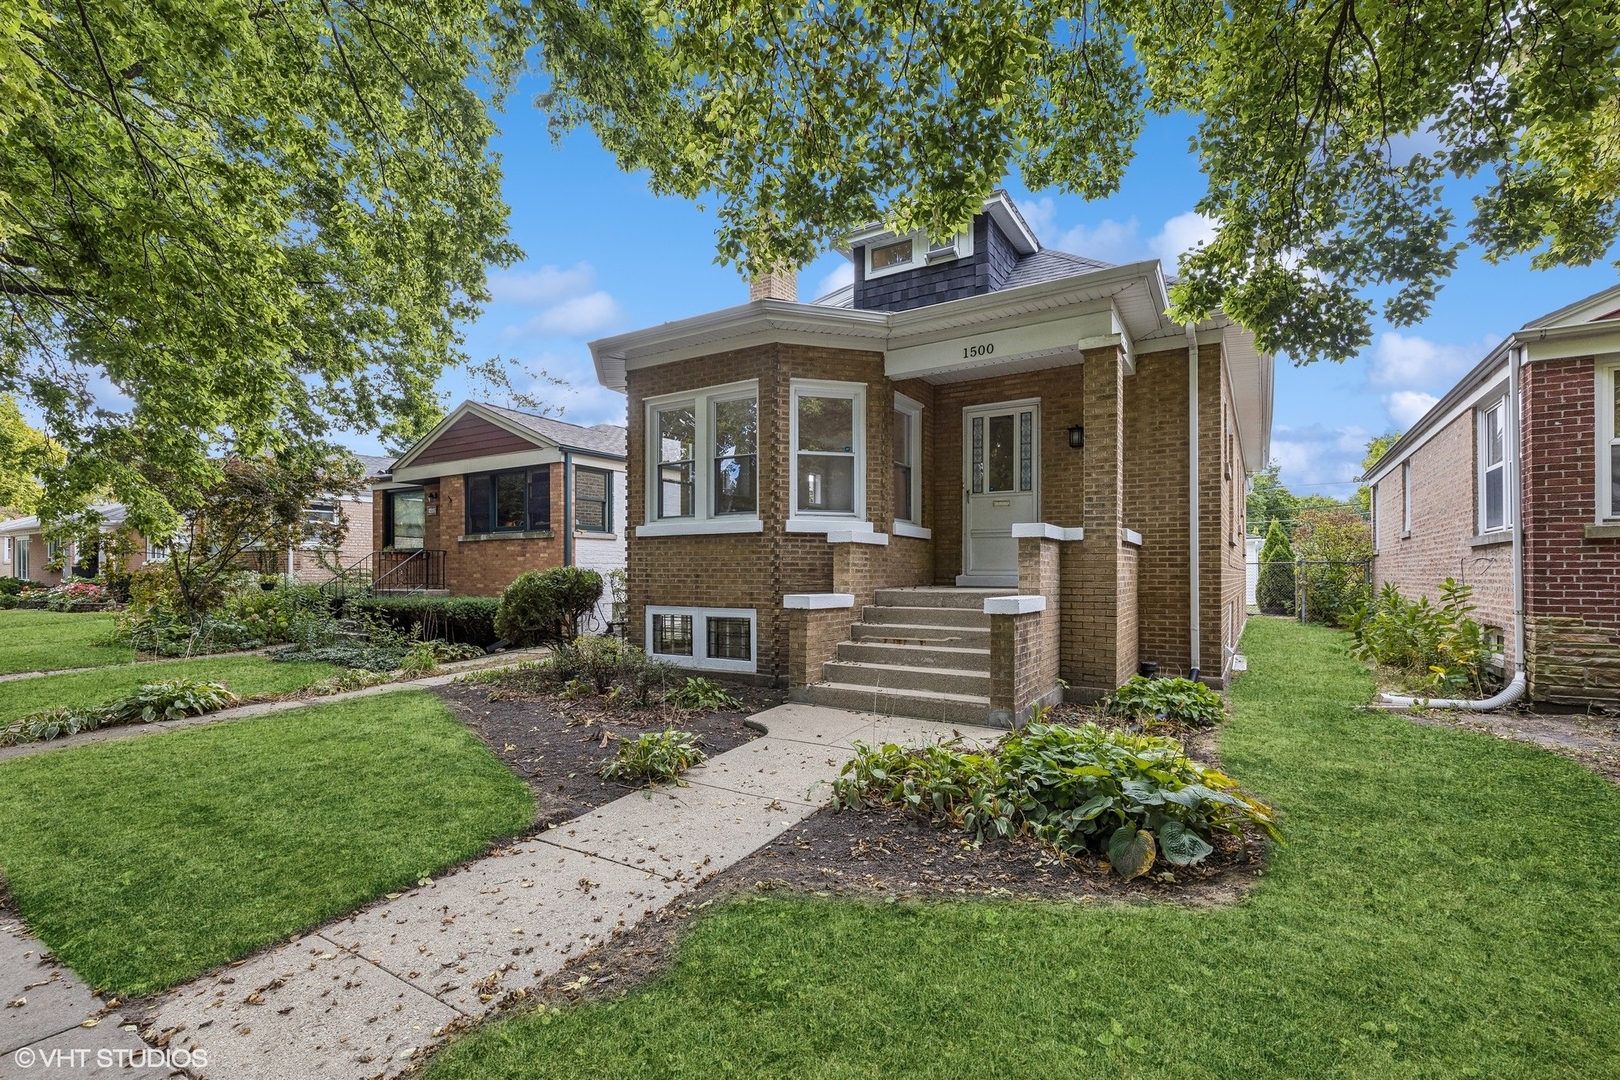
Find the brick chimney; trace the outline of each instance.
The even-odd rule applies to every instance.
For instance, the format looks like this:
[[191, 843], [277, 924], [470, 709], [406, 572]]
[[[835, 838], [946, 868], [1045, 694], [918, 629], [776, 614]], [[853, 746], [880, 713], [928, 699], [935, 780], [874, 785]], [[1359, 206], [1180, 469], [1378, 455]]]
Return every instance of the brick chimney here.
[[797, 291], [796, 272], [792, 270], [774, 270], [751, 278], [749, 283], [750, 301], [769, 299], [797, 302], [798, 298]]

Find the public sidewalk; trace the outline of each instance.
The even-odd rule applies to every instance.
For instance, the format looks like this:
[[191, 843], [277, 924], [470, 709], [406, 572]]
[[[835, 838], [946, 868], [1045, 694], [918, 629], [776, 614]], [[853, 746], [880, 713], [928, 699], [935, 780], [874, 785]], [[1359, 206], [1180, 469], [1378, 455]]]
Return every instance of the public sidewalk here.
[[[688, 785], [634, 793], [581, 817], [308, 934], [157, 997], [139, 1019], [142, 1031], [177, 1050], [206, 1056], [207, 1065], [194, 1073], [219, 1080], [284, 1080], [291, 1077], [345, 1080], [396, 1075], [449, 1026], [490, 1013], [513, 990], [535, 985], [577, 956], [644, 918], [769, 842], [828, 803], [831, 783], [851, 755], [853, 742], [927, 742], [957, 731], [972, 739], [994, 740], [1006, 732], [788, 704], [757, 715], [769, 734], [717, 757], [684, 775]], [[124, 1032], [109, 1020], [112, 1030], [54, 1027], [56, 1039], [93, 1048]], [[0, 1066], [0, 1076], [89, 1076], [83, 1071], [16, 1070], [9, 1051]], [[8, 1048], [19, 1044], [0, 1010], [0, 1039]], [[79, 1018], [87, 1003], [75, 997], [60, 1019]]]

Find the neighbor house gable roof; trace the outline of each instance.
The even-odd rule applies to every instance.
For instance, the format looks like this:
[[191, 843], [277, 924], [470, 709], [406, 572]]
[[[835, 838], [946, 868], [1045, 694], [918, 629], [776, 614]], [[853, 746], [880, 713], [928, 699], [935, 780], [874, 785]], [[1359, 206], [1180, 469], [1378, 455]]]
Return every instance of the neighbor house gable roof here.
[[603, 424], [587, 427], [481, 402], [465, 401], [454, 410], [394, 463], [390, 471], [396, 473], [411, 466], [427, 453], [436, 442], [466, 418], [492, 426], [537, 449], [563, 450], [623, 461], [626, 453], [626, 429], [619, 425]]
[[[91, 508], [100, 515], [103, 532], [114, 531], [123, 525], [126, 519], [126, 509], [121, 503], [104, 503], [95, 505]], [[36, 514], [0, 521], [0, 535], [24, 535], [42, 531], [41, 520]]]

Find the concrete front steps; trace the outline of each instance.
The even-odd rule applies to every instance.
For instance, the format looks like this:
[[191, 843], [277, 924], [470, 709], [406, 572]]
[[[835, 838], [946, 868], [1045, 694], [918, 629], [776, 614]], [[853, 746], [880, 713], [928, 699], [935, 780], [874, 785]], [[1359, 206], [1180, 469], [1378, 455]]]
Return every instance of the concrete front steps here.
[[806, 688], [806, 698], [812, 703], [830, 707], [956, 723], [985, 724], [990, 705], [990, 617], [982, 611], [986, 597], [1014, 594], [1014, 589], [920, 587], [878, 590], [874, 604], [863, 609], [861, 622], [852, 625], [850, 638], [837, 646], [835, 659], [822, 665], [822, 681]]

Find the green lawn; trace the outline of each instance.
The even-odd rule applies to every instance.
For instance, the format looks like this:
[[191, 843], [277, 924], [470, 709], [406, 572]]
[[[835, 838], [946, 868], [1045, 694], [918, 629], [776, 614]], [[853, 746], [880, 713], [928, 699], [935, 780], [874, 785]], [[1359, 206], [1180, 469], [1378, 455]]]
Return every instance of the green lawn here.
[[0, 610], [0, 674], [99, 666], [130, 663], [134, 658], [133, 650], [127, 647], [95, 644], [107, 637], [113, 626], [112, 615], [85, 613], [77, 614], [28, 609]]
[[0, 766], [0, 862], [19, 912], [50, 949], [92, 985], [124, 995], [151, 992], [199, 973], [477, 854], [493, 839], [521, 832], [533, 819], [534, 805], [526, 787], [431, 694], [403, 691], [241, 722], [39, 755]]
[[339, 669], [325, 663], [275, 662], [261, 656], [232, 656], [133, 664], [87, 672], [43, 676], [0, 683], [0, 725], [5, 725], [29, 713], [51, 707], [101, 704], [126, 694], [141, 684], [179, 678], [224, 683], [232, 692], [243, 698], [296, 691], [332, 676]]
[[624, 1000], [486, 1026], [451, 1047], [432, 1067], [432, 1079], [524, 1077], [1083, 1077], [1192, 1078], [1613, 1077], [1620, 1074], [1620, 791], [1573, 762], [1523, 745], [1349, 709], [1372, 693], [1372, 678], [1346, 655], [1344, 637], [1324, 629], [1256, 618], [1244, 639], [1251, 669], [1237, 684], [1222, 747], [1227, 769], [1281, 808], [1289, 841], [1251, 896], [1230, 908], [965, 902], [879, 904], [770, 898], [732, 903], [696, 925], [668, 976]]

